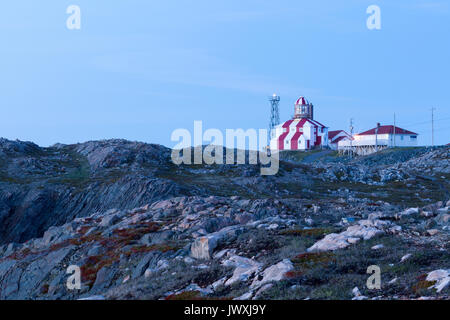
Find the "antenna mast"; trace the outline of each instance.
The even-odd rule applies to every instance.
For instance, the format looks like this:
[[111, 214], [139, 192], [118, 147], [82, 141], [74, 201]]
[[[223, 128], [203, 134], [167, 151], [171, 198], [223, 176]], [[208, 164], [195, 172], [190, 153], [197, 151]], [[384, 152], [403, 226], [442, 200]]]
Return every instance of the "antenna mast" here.
[[272, 139], [274, 128], [280, 123], [279, 108], [280, 97], [275, 94], [273, 94], [269, 99], [269, 101], [271, 105], [271, 110], [269, 128], [269, 146], [270, 144], [270, 140]]

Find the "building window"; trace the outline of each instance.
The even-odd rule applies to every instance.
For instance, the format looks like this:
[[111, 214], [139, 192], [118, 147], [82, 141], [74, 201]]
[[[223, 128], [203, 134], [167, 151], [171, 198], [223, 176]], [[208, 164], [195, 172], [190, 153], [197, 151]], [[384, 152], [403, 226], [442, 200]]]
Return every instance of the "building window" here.
[[411, 140], [416, 140], [417, 138], [417, 136], [410, 136]]
[[404, 140], [404, 136], [402, 134], [401, 139], [402, 140]]

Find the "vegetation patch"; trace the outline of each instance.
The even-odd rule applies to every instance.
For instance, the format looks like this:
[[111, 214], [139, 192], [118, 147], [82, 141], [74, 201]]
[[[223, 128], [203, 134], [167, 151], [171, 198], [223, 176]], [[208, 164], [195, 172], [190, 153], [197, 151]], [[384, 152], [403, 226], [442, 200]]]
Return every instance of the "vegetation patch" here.
[[130, 256], [134, 254], [145, 253], [154, 251], [158, 251], [164, 253], [170, 251], [176, 251], [182, 248], [183, 247], [178, 245], [164, 244], [156, 244], [148, 246], [142, 245], [132, 247], [129, 251], [125, 252], [126, 256]]
[[15, 252], [6, 258], [9, 259], [16, 260], [20, 260], [24, 259], [28, 256], [33, 253], [30, 248], [25, 248], [19, 251]]
[[172, 294], [166, 297], [165, 300], [200, 300], [201, 298], [201, 293], [198, 291], [187, 291], [180, 293], [176, 294]]
[[280, 232], [281, 235], [296, 236], [302, 236], [307, 237], [320, 238], [326, 235], [337, 231], [336, 230], [335, 228], [313, 228], [311, 229], [292, 229], [284, 230]]
[[435, 285], [436, 281], [431, 281], [421, 280], [414, 284], [411, 289], [414, 293], [418, 295], [426, 295], [429, 288]]
[[112, 264], [120, 259], [118, 253], [113, 251], [109, 251], [106, 255], [100, 255], [92, 256], [88, 257], [85, 263], [81, 268], [81, 278], [83, 282], [91, 288], [95, 281], [96, 280], [98, 271], [104, 267], [111, 266]]

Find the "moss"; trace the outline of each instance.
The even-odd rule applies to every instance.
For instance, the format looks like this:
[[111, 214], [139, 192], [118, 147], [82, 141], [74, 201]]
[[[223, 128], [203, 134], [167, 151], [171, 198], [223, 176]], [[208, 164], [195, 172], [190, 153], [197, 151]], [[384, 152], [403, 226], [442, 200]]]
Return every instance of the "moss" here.
[[125, 244], [129, 244], [133, 241], [139, 240], [144, 234], [157, 232], [160, 229], [161, 225], [157, 223], [153, 222], [146, 223], [142, 223], [135, 225], [131, 228], [123, 229], [116, 229], [112, 232], [114, 236], [112, 240], [116, 245]]
[[5, 171], [0, 171], [0, 182], [3, 182], [13, 184], [17, 184], [21, 185], [26, 184], [33, 182], [32, 179], [26, 178], [12, 177], [8, 175]]
[[66, 241], [68, 240], [64, 241], [51, 245], [49, 249], [50, 252], [59, 250], [60, 249], [67, 247], [70, 243], [70, 241]]
[[78, 238], [74, 238], [69, 240], [70, 244], [77, 245], [77, 246], [96, 241], [100, 241], [104, 239], [103, 238], [101, 234], [101, 232], [96, 232], [89, 235], [86, 235]]
[[428, 292], [429, 288], [435, 285], [436, 283], [436, 281], [431, 281], [421, 280], [412, 286], [411, 290], [416, 294], [421, 296], [422, 295], [426, 295]]
[[333, 232], [336, 232], [337, 230], [333, 228], [315, 228], [311, 229], [292, 229], [284, 230], [280, 232], [281, 235], [296, 236], [300, 236], [316, 238], [320, 238], [324, 236]]
[[25, 248], [19, 251], [15, 252], [14, 253], [7, 257], [7, 259], [20, 260], [24, 259], [31, 254], [33, 254], [33, 253], [30, 248]]
[[112, 264], [120, 259], [117, 252], [109, 251], [106, 255], [89, 256], [85, 263], [81, 268], [81, 278], [84, 284], [89, 285], [87, 286], [92, 287], [97, 277], [98, 271], [104, 267], [111, 266]]
[[298, 255], [292, 259], [292, 263], [294, 264], [295, 270], [299, 270], [302, 271], [318, 267], [325, 266], [334, 260], [334, 253], [324, 252], [319, 252], [317, 253], [303, 253]]
[[320, 149], [316, 149], [318, 150], [302, 151], [281, 151], [280, 154], [280, 159], [283, 160], [293, 161], [297, 162], [301, 162], [307, 157], [312, 155], [324, 151]]
[[49, 289], [49, 284], [43, 284], [40, 289], [40, 293], [44, 295], [48, 293]]
[[178, 245], [164, 244], [156, 244], [148, 246], [143, 245], [139, 245], [132, 247], [129, 251], [125, 252], [125, 255], [130, 256], [134, 254], [145, 253], [154, 251], [158, 251], [164, 253], [170, 251], [176, 251], [182, 248], [183, 247]]
[[166, 297], [165, 300], [231, 300], [233, 299], [228, 297], [222, 298], [215, 298], [203, 297], [199, 291], [186, 291], [184, 292], [179, 293], [175, 294], [172, 294]]

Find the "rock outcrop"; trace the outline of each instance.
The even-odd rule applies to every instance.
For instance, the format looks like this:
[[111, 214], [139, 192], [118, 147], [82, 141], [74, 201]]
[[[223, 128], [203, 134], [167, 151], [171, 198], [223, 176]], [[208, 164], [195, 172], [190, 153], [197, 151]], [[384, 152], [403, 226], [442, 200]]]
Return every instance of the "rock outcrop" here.
[[[0, 299], [195, 299], [200, 298], [253, 299], [412, 299], [423, 297], [448, 300], [449, 294], [450, 237], [448, 163], [448, 148], [423, 148], [401, 151], [395, 150], [351, 160], [335, 156], [307, 163], [286, 159], [281, 162], [279, 175], [260, 177], [259, 165], [222, 165], [175, 166], [170, 159], [170, 150], [161, 146], [120, 140], [95, 141], [74, 145], [57, 145], [44, 149], [32, 143], [0, 139]], [[369, 265], [383, 266], [383, 291], [365, 290], [366, 270]], [[81, 289], [67, 288], [68, 269], [80, 270]]]

